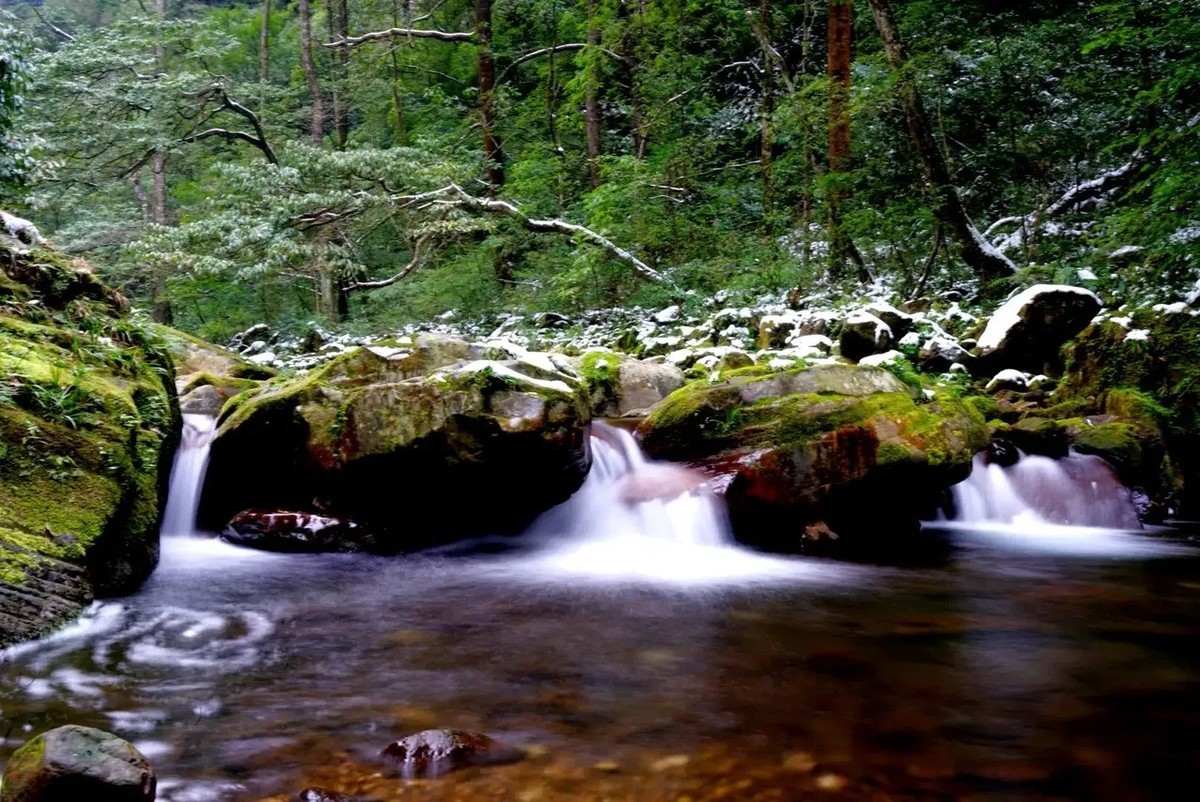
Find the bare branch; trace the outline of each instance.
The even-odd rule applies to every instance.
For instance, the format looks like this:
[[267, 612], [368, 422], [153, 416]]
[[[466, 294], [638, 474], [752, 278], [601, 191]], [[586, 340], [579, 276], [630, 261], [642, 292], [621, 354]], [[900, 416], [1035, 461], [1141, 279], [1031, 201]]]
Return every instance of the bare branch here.
[[371, 32], [355, 37], [348, 37], [332, 42], [321, 44], [323, 48], [332, 49], [347, 47], [355, 47], [373, 41], [389, 40], [399, 38], [430, 38], [442, 41], [456, 42], [473, 41], [475, 37], [474, 32], [451, 32], [432, 29], [392, 28], [385, 30]]
[[376, 289], [392, 285], [405, 278], [417, 268], [421, 261], [421, 250], [431, 235], [424, 235], [416, 240], [413, 249], [413, 256], [409, 263], [396, 274], [388, 278], [370, 281], [361, 281], [346, 285], [344, 289], [348, 291]]
[[75, 37], [66, 31], [50, 22], [41, 12], [36, 4], [31, 4], [30, 8], [36, 17], [56, 34], [67, 41], [75, 42]]
[[[528, 52], [516, 58], [506, 66], [497, 79], [497, 83], [501, 82], [506, 75], [514, 68], [521, 64], [537, 58], [548, 56], [556, 53], [578, 51], [590, 46], [586, 43], [565, 43]], [[595, 49], [612, 59], [628, 65], [628, 59], [617, 52], [604, 48]]]
[[501, 214], [517, 221], [529, 231], [561, 233], [590, 242], [633, 266], [635, 270], [653, 281], [675, 287], [674, 283], [630, 252], [598, 233], [583, 226], [558, 219], [535, 219], [529, 217], [509, 202], [472, 196], [456, 184], [452, 184], [445, 190], [465, 208], [477, 211]]

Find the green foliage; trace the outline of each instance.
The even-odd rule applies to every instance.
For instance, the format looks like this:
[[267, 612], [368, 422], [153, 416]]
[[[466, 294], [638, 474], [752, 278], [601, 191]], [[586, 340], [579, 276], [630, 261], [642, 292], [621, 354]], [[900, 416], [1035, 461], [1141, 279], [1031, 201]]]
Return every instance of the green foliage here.
[[20, 184], [32, 173], [34, 164], [30, 147], [30, 141], [14, 135], [13, 130], [17, 116], [21, 111], [24, 104], [23, 94], [29, 69], [28, 58], [32, 43], [31, 38], [13, 25], [11, 15], [0, 8], [0, 200], [4, 199], [16, 185]]

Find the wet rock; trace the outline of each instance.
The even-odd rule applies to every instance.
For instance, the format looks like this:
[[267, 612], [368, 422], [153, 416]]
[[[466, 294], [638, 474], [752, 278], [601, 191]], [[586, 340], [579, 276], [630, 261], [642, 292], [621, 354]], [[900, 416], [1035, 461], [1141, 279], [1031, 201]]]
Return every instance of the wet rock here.
[[293, 798], [294, 802], [367, 802], [364, 799], [320, 788], [308, 788], [297, 793]]
[[397, 767], [406, 778], [438, 777], [450, 772], [471, 766], [515, 763], [525, 757], [523, 752], [483, 734], [466, 731], [437, 729], [419, 732], [405, 737], [385, 747], [381, 754], [388, 762]]
[[638, 427], [643, 446], [651, 456], [693, 464], [711, 477], [712, 486], [726, 497], [739, 539], [772, 549], [795, 550], [805, 547], [805, 525], [823, 522], [825, 530], [837, 532], [842, 543], [861, 543], [915, 529], [917, 520], [933, 511], [945, 488], [969, 474], [972, 455], [987, 446], [988, 432], [979, 412], [945, 393], [918, 404], [907, 386], [886, 370], [842, 365], [822, 365], [754, 376], [733, 376], [709, 384], [693, 382], [670, 396]]
[[847, 317], [841, 330], [840, 341], [841, 355], [853, 361], [857, 361], [869, 355], [886, 352], [890, 347], [894, 336], [888, 325], [878, 318], [864, 311], [857, 311]]
[[210, 385], [203, 385], [193, 390], [180, 399], [180, 409], [182, 414], [195, 414], [216, 417], [224, 404], [231, 396], [221, 392], [220, 388]]
[[1034, 373], [1055, 371], [1059, 362], [1059, 351], [1062, 345], [1085, 328], [1103, 307], [1099, 297], [1088, 290], [1072, 286], [1039, 284], [1025, 290], [1001, 306], [992, 316], [978, 342], [980, 357], [985, 369], [1013, 368]]
[[290, 553], [350, 552], [370, 552], [379, 550], [377, 539], [368, 529], [350, 520], [302, 512], [248, 510], [239, 513], [227, 524], [220, 537], [233, 544], [259, 550]]
[[[265, 387], [262, 392], [227, 406], [213, 444], [201, 522], [220, 527], [241, 509], [258, 508], [308, 511], [354, 520], [378, 533], [382, 549], [414, 548], [472, 534], [520, 529], [539, 513], [568, 497], [581, 484], [589, 465], [585, 441], [592, 405], [584, 383], [563, 358], [524, 350], [500, 350], [500, 343], [473, 344], [450, 338], [418, 337], [415, 342], [356, 349], [289, 383]], [[433, 526], [407, 526], [404, 505], [420, 501], [439, 515]], [[515, 353], [513, 359], [480, 359], [482, 353]]]
[[148, 761], [132, 744], [108, 732], [80, 726], [63, 726], [36, 736], [15, 752], [5, 768], [0, 802], [153, 802], [156, 795], [156, 777]]

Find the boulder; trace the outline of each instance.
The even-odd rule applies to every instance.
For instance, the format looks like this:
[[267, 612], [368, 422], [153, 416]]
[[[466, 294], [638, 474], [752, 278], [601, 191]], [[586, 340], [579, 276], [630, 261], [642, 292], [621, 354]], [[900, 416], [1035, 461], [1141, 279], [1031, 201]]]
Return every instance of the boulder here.
[[241, 379], [262, 380], [274, 376], [275, 372], [268, 367], [257, 365], [244, 359], [234, 352], [172, 328], [158, 324], [148, 324], [150, 329], [165, 346], [175, 366], [175, 372], [184, 383], [202, 374], [229, 379]]
[[0, 802], [137, 802], [153, 802], [156, 796], [156, 777], [147, 759], [130, 743], [110, 733], [91, 728], [71, 725], [60, 727], [35, 736], [12, 755], [4, 771]]
[[949, 336], [935, 335], [922, 344], [918, 353], [918, 362], [923, 371], [935, 373], [948, 372], [954, 364], [967, 365], [972, 361], [972, 357], [966, 348]]
[[884, 302], [878, 301], [871, 303], [864, 307], [865, 312], [883, 321], [890, 329], [894, 338], [901, 338], [912, 330], [915, 324], [914, 317]]
[[376, 538], [369, 530], [353, 521], [310, 513], [278, 511], [246, 510], [235, 515], [221, 533], [221, 538], [233, 544], [265, 551], [297, 553], [340, 552], [369, 552], [381, 550]]
[[598, 417], [644, 416], [648, 410], [684, 384], [684, 375], [682, 369], [670, 364], [644, 361], [614, 352], [592, 351], [573, 361], [584, 380], [591, 395], [593, 414]]
[[714, 383], [695, 381], [668, 397], [640, 426], [637, 434], [652, 457], [687, 462], [714, 477], [713, 486], [726, 497], [739, 538], [756, 546], [791, 551], [803, 547], [804, 525], [822, 521], [846, 542], [877, 541], [915, 530], [919, 519], [932, 514], [949, 486], [969, 474], [972, 455], [988, 446], [988, 431], [981, 415], [972, 407], [947, 394], [936, 394], [932, 400], [914, 398], [910, 389], [885, 369], [840, 365], [822, 365], [773, 373], [727, 376]]
[[979, 354], [984, 370], [1011, 368], [1034, 373], [1056, 373], [1060, 367], [1059, 352], [1064, 343], [1086, 328], [1103, 306], [1097, 294], [1085, 289], [1066, 285], [1039, 284], [1026, 289], [1001, 306], [991, 317], [978, 341]]
[[158, 522], [180, 424], [170, 360], [143, 326], [127, 316], [128, 302], [96, 280], [87, 266], [47, 249], [12, 245], [0, 239], [0, 647], [43, 634], [73, 618], [98, 595], [114, 595], [134, 590], [156, 565], [158, 554]]
[[865, 311], [855, 311], [847, 317], [842, 328], [840, 338], [841, 355], [853, 361], [857, 361], [867, 356], [888, 351], [893, 341], [893, 333], [886, 323]]
[[366, 347], [348, 353], [293, 381], [268, 386], [255, 396], [239, 396], [224, 411], [213, 444], [200, 521], [219, 528], [237, 511], [254, 508], [306, 511], [353, 520], [378, 533], [382, 549], [414, 548], [461, 535], [518, 529], [542, 511], [567, 498], [581, 484], [589, 466], [586, 437], [592, 404], [586, 386], [562, 358], [536, 353], [503, 360], [473, 358], [486, 348], [443, 338], [419, 338], [411, 347]]
[[426, 730], [402, 738], [385, 747], [381, 753], [385, 760], [400, 770], [402, 776], [409, 779], [441, 776], [449, 772], [472, 766], [511, 763], [521, 760], [524, 756], [523, 752], [483, 734], [459, 730]]

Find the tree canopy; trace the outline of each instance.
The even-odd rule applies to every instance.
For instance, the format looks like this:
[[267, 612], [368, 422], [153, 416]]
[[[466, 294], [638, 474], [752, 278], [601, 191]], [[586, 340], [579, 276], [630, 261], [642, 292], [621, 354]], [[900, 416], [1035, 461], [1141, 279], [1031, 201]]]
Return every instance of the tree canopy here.
[[778, 294], [796, 288], [852, 294], [871, 282], [903, 296], [955, 288], [970, 295], [994, 293], [1036, 277], [1172, 301], [1197, 278], [1194, 252], [1200, 237], [1200, 2], [1156, 0], [989, 2], [758, 0], [226, 0], [46, 0], [11, 4], [0, 24], [0, 184], [62, 249], [86, 255], [144, 307], [206, 336], [221, 337], [260, 319], [285, 327], [318, 316], [354, 327], [427, 319], [450, 309], [477, 315], [509, 308], [567, 311], [632, 303], [668, 303], [726, 288]]

